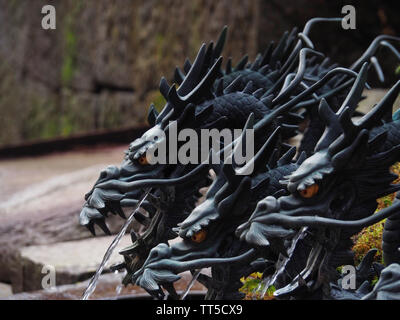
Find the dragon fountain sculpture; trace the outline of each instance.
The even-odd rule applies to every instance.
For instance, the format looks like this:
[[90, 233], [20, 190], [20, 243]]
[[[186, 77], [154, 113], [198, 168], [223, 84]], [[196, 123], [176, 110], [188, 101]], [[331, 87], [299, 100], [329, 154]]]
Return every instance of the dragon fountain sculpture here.
[[[359, 77], [345, 103], [336, 113], [332, 112], [325, 100], [320, 101], [319, 111], [321, 118], [325, 124], [325, 131], [315, 148], [314, 154], [309, 157], [293, 172], [280, 182], [287, 187], [290, 194], [278, 198], [269, 196], [259, 202], [250, 219], [239, 227], [236, 232], [241, 239], [256, 246], [268, 246], [270, 240], [285, 242], [290, 241], [289, 255], [277, 264], [276, 273], [270, 277], [269, 284], [275, 284], [279, 289], [273, 294], [278, 297], [303, 298], [363, 298], [369, 287], [368, 282], [363, 283], [359, 290], [352, 292], [345, 291], [335, 284], [340, 278], [335, 268], [354, 263], [351, 237], [365, 227], [388, 218], [383, 234], [383, 250], [384, 260], [394, 274], [398, 273], [399, 253], [399, 223], [398, 203], [375, 214], [377, 206], [376, 198], [398, 191], [400, 186], [391, 184], [396, 177], [389, 169], [398, 160], [400, 155], [399, 122], [392, 120], [392, 106], [400, 91], [400, 81], [396, 84], [378, 104], [367, 114], [355, 123], [351, 118], [352, 110], [361, 96], [362, 88], [365, 83], [366, 72], [362, 72]], [[387, 293], [385, 287], [387, 280], [383, 280], [375, 289], [384, 297]], [[295, 263], [300, 270], [298, 274], [290, 274], [285, 268]], [[400, 283], [393, 279], [391, 293], [393, 298], [393, 285], [399, 299]], [[298, 251], [307, 252], [307, 257], [301, 261]], [[274, 232], [276, 228], [287, 230], [280, 235]], [[363, 272], [368, 273], [369, 269], [364, 265]], [[378, 275], [383, 271], [376, 267]], [[365, 258], [371, 262], [370, 256]], [[289, 232], [295, 232], [294, 236]]]
[[[207, 299], [240, 299], [240, 278], [256, 271], [262, 272], [268, 284], [279, 288], [275, 295], [279, 298], [359, 298], [367, 293], [369, 297], [388, 297], [391, 293], [390, 272], [374, 266], [381, 279], [376, 287], [390, 288], [369, 292], [364, 284], [355, 292], [342, 291], [334, 282], [340, 280], [334, 268], [350, 261], [350, 237], [360, 230], [360, 226], [342, 226], [344, 219], [366, 219], [376, 208], [376, 197], [397, 191], [398, 187], [389, 185], [393, 178], [387, 168], [397, 160], [396, 121], [391, 121], [391, 113], [387, 106], [392, 105], [398, 93], [398, 83], [381, 103], [354, 125], [350, 117], [358, 115], [356, 108], [365, 87], [368, 69], [373, 66], [382, 80], [384, 75], [374, 54], [383, 46], [400, 56], [390, 42], [400, 40], [390, 36], [378, 36], [357, 62], [348, 68], [338, 67], [316, 50], [308, 35], [312, 26], [320, 22], [341, 21], [337, 18], [314, 18], [309, 21], [302, 32], [286, 32], [276, 47], [272, 44], [250, 64], [246, 55], [234, 68], [230, 58], [223, 71], [221, 55], [228, 30], [224, 28], [216, 44], [202, 45], [193, 64], [187, 58], [182, 69], [176, 68], [174, 78], [179, 87], [171, 86], [162, 77], [159, 90], [167, 102], [159, 114], [153, 105], [149, 110], [148, 120], [152, 127], [141, 137], [131, 143], [120, 167], [109, 167], [101, 173], [92, 190], [85, 195], [86, 202], [80, 215], [80, 222], [94, 234], [96, 223], [104, 232], [109, 233], [105, 220], [109, 212], [125, 217], [123, 207], [135, 207], [144, 189], [150, 190], [143, 204], [147, 214], [136, 212], [134, 218], [148, 229], [141, 236], [131, 231], [132, 245], [120, 251], [125, 261], [112, 269], [127, 269], [123, 284], [138, 284], [158, 298], [164, 297], [163, 288], [174, 298], [179, 298], [173, 284], [186, 269], [198, 273], [198, 280], [208, 288]], [[170, 143], [172, 122], [178, 130], [189, 128], [199, 132], [203, 129], [253, 129], [255, 133], [255, 147], [258, 151], [250, 162], [255, 168], [250, 175], [237, 175], [246, 168], [236, 164], [232, 153], [227, 159], [225, 152], [230, 145], [234, 149], [243, 144], [243, 135], [231, 143], [221, 141], [218, 150], [210, 152], [210, 157], [226, 156], [220, 163], [182, 164], [172, 161], [174, 155], [167, 153], [167, 164], [151, 164], [146, 151], [158, 148], [161, 143]], [[388, 218], [385, 228], [385, 261], [399, 262], [396, 241], [398, 236], [396, 215], [387, 214]], [[299, 125], [306, 117], [309, 122], [299, 147], [291, 146], [289, 139], [298, 133]], [[371, 254], [363, 260], [359, 278], [366, 278], [372, 271]], [[198, 204], [201, 187], [209, 187], [204, 202]], [[212, 267], [211, 277], [198, 272], [203, 267]], [[179, 236], [181, 240], [171, 246], [168, 241]], [[346, 207], [344, 196], [353, 196]], [[209, 177], [210, 169], [216, 174], [214, 180]], [[307, 214], [322, 216], [310, 220]], [[316, 180], [324, 180], [324, 189]], [[366, 166], [355, 166], [360, 160]], [[330, 212], [329, 204], [337, 206]], [[369, 186], [376, 179], [376, 187]], [[159, 131], [164, 133], [160, 142]], [[317, 194], [328, 198], [312, 197]]]

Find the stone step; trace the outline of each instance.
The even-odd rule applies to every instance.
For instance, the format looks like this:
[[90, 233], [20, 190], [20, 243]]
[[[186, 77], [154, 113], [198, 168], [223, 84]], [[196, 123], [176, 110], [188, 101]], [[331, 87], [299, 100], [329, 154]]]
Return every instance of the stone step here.
[[12, 286], [9, 284], [4, 283], [0, 283], [0, 299], [3, 299], [8, 297], [12, 295]]
[[[114, 299], [151, 299], [150, 295], [143, 289], [137, 286], [129, 285], [126, 287], [120, 286], [122, 277], [122, 275], [120, 274], [111, 273], [102, 275], [99, 279], [96, 289], [89, 298], [91, 300]], [[80, 300], [89, 282], [89, 279], [75, 284], [65, 285], [56, 287], [51, 290], [42, 290], [31, 292], [26, 292], [15, 294], [4, 299], [9, 300]], [[178, 294], [182, 293], [186, 288], [192, 277], [188, 271], [181, 274], [182, 278], [174, 284]], [[197, 299], [199, 299], [201, 295], [205, 295], [206, 289], [200, 283], [196, 282], [191, 289], [188, 298], [189, 300], [191, 295], [196, 295]]]
[[[39, 290], [43, 289], [42, 280], [46, 277], [43, 283], [50, 283], [51, 274], [51, 270], [55, 270], [55, 286], [75, 283], [86, 280], [93, 276], [96, 270], [100, 264], [107, 249], [113, 240], [115, 236], [109, 236], [105, 237], [97, 237], [74, 241], [69, 241], [46, 245], [31, 246], [20, 248], [16, 265], [19, 277], [12, 282], [14, 292], [18, 292]], [[122, 256], [118, 254], [119, 250], [131, 244], [130, 236], [126, 235], [121, 240], [111, 257], [105, 268], [104, 272], [109, 272], [109, 266], [123, 261]]]
[[[79, 225], [79, 214], [84, 202], [84, 195], [90, 190], [97, 179], [101, 170], [111, 164], [119, 164], [126, 146], [104, 146], [100, 147], [52, 154], [43, 156], [4, 160], [0, 160], [0, 180], [8, 183], [0, 183], [0, 282], [15, 282], [14, 256], [20, 247], [55, 243], [92, 237], [87, 229]], [[119, 217], [111, 216], [107, 222], [112, 233], [117, 233], [124, 221]], [[103, 235], [98, 229], [98, 235]]]

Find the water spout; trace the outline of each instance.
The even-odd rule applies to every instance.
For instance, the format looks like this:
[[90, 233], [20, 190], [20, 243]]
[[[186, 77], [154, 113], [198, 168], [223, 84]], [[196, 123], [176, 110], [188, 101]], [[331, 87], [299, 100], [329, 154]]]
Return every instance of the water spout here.
[[180, 298], [180, 300], [184, 300], [197, 279], [198, 278], [200, 274], [202, 269], [198, 269], [193, 273], [192, 278], [190, 282], [185, 290], [182, 294]]
[[122, 238], [125, 234], [127, 229], [133, 220], [135, 216], [136, 212], [137, 212], [149, 193], [151, 189], [149, 187], [142, 196], [139, 201], [119, 232], [110, 245], [105, 254], [102, 261], [95, 274], [91, 279], [82, 297], [82, 300], [87, 300], [94, 291], [97, 285], [98, 280], [104, 269], [106, 264], [109, 260], [114, 250]]

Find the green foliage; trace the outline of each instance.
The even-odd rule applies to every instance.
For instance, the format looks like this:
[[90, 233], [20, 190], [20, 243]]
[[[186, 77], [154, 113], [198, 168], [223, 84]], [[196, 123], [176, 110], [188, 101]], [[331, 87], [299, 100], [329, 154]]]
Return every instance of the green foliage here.
[[73, 77], [76, 66], [75, 56], [76, 52], [76, 42], [77, 44], [76, 36], [70, 28], [67, 28], [65, 35], [65, 46], [63, 62], [61, 69], [61, 81], [63, 86], [68, 86], [70, 83]]
[[76, 70], [77, 41], [77, 37], [74, 28], [77, 13], [82, 9], [83, 3], [82, 1], [73, 1], [71, 10], [68, 13], [65, 18], [64, 27], [64, 48], [63, 52], [64, 54], [62, 63], [61, 68], [61, 80], [62, 86], [69, 86], [73, 78], [73, 76]]
[[259, 300], [270, 300], [274, 299], [273, 294], [276, 290], [274, 286], [270, 286], [265, 293], [264, 297], [261, 297], [261, 292], [265, 290], [264, 284], [262, 281], [262, 273], [257, 272], [252, 274], [246, 278], [242, 278], [241, 281], [244, 285], [238, 290], [241, 292], [246, 294], [244, 300], [250, 300], [254, 299]]
[[165, 38], [162, 33], [157, 33], [155, 37], [156, 49], [156, 57], [158, 61], [161, 61], [164, 55], [164, 50]]
[[383, 263], [382, 250], [382, 237], [384, 225], [384, 220], [374, 225], [364, 228], [355, 238], [355, 245], [353, 246], [353, 250], [355, 254], [356, 265], [360, 263], [362, 259], [369, 250], [375, 248], [379, 250], [375, 256], [375, 260], [378, 262]]
[[50, 138], [55, 136], [59, 134], [59, 127], [57, 110], [55, 110], [54, 105], [54, 101], [50, 99], [42, 98], [41, 97], [32, 95], [30, 96], [31, 106], [27, 111], [26, 118], [23, 129], [23, 136], [24, 140], [28, 140], [42, 138]]
[[158, 112], [162, 112], [161, 111], [165, 105], [166, 104], [166, 100], [165, 99], [159, 91], [157, 91], [155, 95], [152, 96], [152, 100], [155, 107]]
[[371, 285], [372, 287], [375, 286], [376, 283], [378, 282], [379, 278], [378, 276], [375, 276], [371, 282]]
[[248, 293], [252, 292], [257, 289], [260, 284], [261, 284], [262, 274], [260, 273], [253, 273], [253, 274], [246, 278], [242, 278], [241, 280], [243, 284], [242, 288], [240, 290], [241, 292]]
[[[382, 248], [382, 238], [384, 226], [384, 220], [374, 225], [365, 228], [357, 235], [353, 238], [354, 242], [353, 250], [355, 254], [355, 261], [357, 265], [369, 250], [374, 248], [379, 249], [374, 259], [378, 262], [383, 263]], [[391, 194], [378, 199], [377, 200], [378, 206], [376, 212], [380, 211], [382, 209], [390, 206], [393, 202], [395, 194]], [[392, 166], [391, 171], [399, 176], [400, 173], [400, 163], [397, 163]], [[392, 182], [395, 184], [400, 182], [399, 178]]]

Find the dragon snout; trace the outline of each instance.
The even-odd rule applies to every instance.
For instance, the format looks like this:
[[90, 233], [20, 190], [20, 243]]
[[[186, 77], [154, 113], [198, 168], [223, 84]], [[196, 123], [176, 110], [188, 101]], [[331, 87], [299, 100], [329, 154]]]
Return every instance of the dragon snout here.
[[88, 207], [87, 202], [83, 207], [80, 213], [79, 219], [80, 225], [81, 225], [87, 228], [94, 236], [96, 235], [94, 225], [97, 224], [106, 234], [110, 235], [111, 233], [107, 226], [105, 222], [105, 218], [98, 209], [89, 206]]
[[85, 194], [85, 200], [88, 200], [91, 196], [97, 185], [101, 183], [109, 180], [118, 178], [120, 175], [120, 170], [118, 167], [114, 166], [108, 166], [107, 168], [102, 170], [100, 173], [99, 177], [95, 183], [93, 187], [89, 192]]
[[112, 212], [113, 214], [117, 214], [123, 218], [125, 218], [125, 215], [121, 207], [121, 201], [124, 195], [117, 191], [113, 190], [106, 190], [99, 188], [95, 187], [91, 193], [87, 198], [85, 203], [81, 211], [79, 220], [81, 225], [87, 227], [92, 234], [95, 234], [94, 229], [94, 224], [98, 224], [106, 234], [111, 234], [107, 227], [105, 223], [105, 219], [107, 216], [108, 212]]
[[270, 214], [268, 213], [278, 212], [280, 207], [279, 203], [276, 198], [272, 196], [269, 196], [258, 202], [256, 208], [252, 214], [249, 220], [239, 226], [236, 230], [236, 234], [241, 240], [245, 240], [245, 238], [252, 224], [257, 218], [259, 219], [265, 215]]
[[243, 241], [245, 241], [251, 245], [258, 247], [266, 247], [270, 246], [270, 240], [284, 239], [293, 235], [295, 231], [290, 229], [286, 229], [280, 226], [267, 223], [263, 220], [268, 216], [275, 213], [279, 213], [281, 209], [281, 204], [274, 196], [269, 196], [257, 203], [257, 207], [248, 221], [241, 225], [236, 230], [236, 235]]
[[97, 219], [102, 219], [103, 217], [99, 211], [97, 209], [84, 205], [80, 213], [79, 220], [79, 221], [82, 226], [86, 226], [89, 225], [92, 220]]
[[119, 168], [116, 166], [108, 166], [107, 168], [101, 171], [99, 179], [96, 184], [100, 182], [112, 179], [119, 177], [120, 173], [120, 168]]

